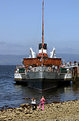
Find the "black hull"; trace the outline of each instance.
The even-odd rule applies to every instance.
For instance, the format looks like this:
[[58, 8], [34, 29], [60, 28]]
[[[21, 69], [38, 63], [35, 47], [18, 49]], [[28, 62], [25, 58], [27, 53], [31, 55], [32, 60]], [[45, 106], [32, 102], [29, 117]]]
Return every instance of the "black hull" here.
[[44, 91], [55, 88], [58, 86], [58, 80], [46, 79], [35, 79], [33, 80], [34, 79], [30, 80], [27, 81], [28, 87], [39, 90], [40, 91]]

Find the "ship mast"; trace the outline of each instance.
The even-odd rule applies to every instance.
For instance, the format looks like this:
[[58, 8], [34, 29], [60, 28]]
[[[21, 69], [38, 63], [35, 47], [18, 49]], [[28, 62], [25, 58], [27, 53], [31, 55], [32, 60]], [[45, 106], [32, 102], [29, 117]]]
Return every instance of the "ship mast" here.
[[43, 51], [44, 39], [44, 0], [42, 0], [42, 65], [43, 63]]

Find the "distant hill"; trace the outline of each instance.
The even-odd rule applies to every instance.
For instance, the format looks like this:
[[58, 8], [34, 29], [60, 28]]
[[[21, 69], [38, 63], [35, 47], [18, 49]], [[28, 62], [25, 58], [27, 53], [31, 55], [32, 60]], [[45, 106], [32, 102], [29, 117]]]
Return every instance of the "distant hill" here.
[[57, 54], [57, 57], [61, 57], [63, 61], [70, 62], [71, 61], [72, 62], [76, 61], [79, 62], [79, 54], [68, 54], [64, 53], [66, 54]]
[[28, 56], [22, 55], [0, 55], [0, 65], [17, 65], [22, 64], [23, 58]]
[[[0, 55], [0, 65], [17, 65], [22, 64], [23, 58], [28, 57], [27, 55]], [[59, 57], [63, 58], [61, 59], [67, 62], [68, 61], [75, 62], [73, 61], [78, 61], [79, 63], [79, 54], [58, 54], [55, 56]]]

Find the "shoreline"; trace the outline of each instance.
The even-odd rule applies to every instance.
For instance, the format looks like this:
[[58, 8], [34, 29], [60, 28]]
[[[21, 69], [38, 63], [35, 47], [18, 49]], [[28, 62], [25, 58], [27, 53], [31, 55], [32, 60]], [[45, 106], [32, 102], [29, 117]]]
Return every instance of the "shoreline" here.
[[5, 109], [0, 111], [0, 121], [5, 121], [3, 120], [8, 121], [33, 121], [31, 120], [36, 121], [79, 121], [79, 100], [74, 100], [72, 101], [58, 102], [54, 102], [49, 104], [45, 104], [45, 108], [44, 111], [38, 109], [38, 107], [37, 105], [37, 109], [34, 111], [33, 112], [30, 104], [21, 104], [19, 108], [11, 108]]

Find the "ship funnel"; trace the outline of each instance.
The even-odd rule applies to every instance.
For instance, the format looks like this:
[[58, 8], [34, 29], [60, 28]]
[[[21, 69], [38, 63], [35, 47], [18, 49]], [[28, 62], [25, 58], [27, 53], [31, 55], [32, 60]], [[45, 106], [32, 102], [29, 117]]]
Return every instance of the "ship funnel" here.
[[[43, 55], [47, 55], [47, 45], [48, 44], [44, 43], [43, 48]], [[42, 43], [40, 43], [39, 46], [39, 55], [42, 55]]]

